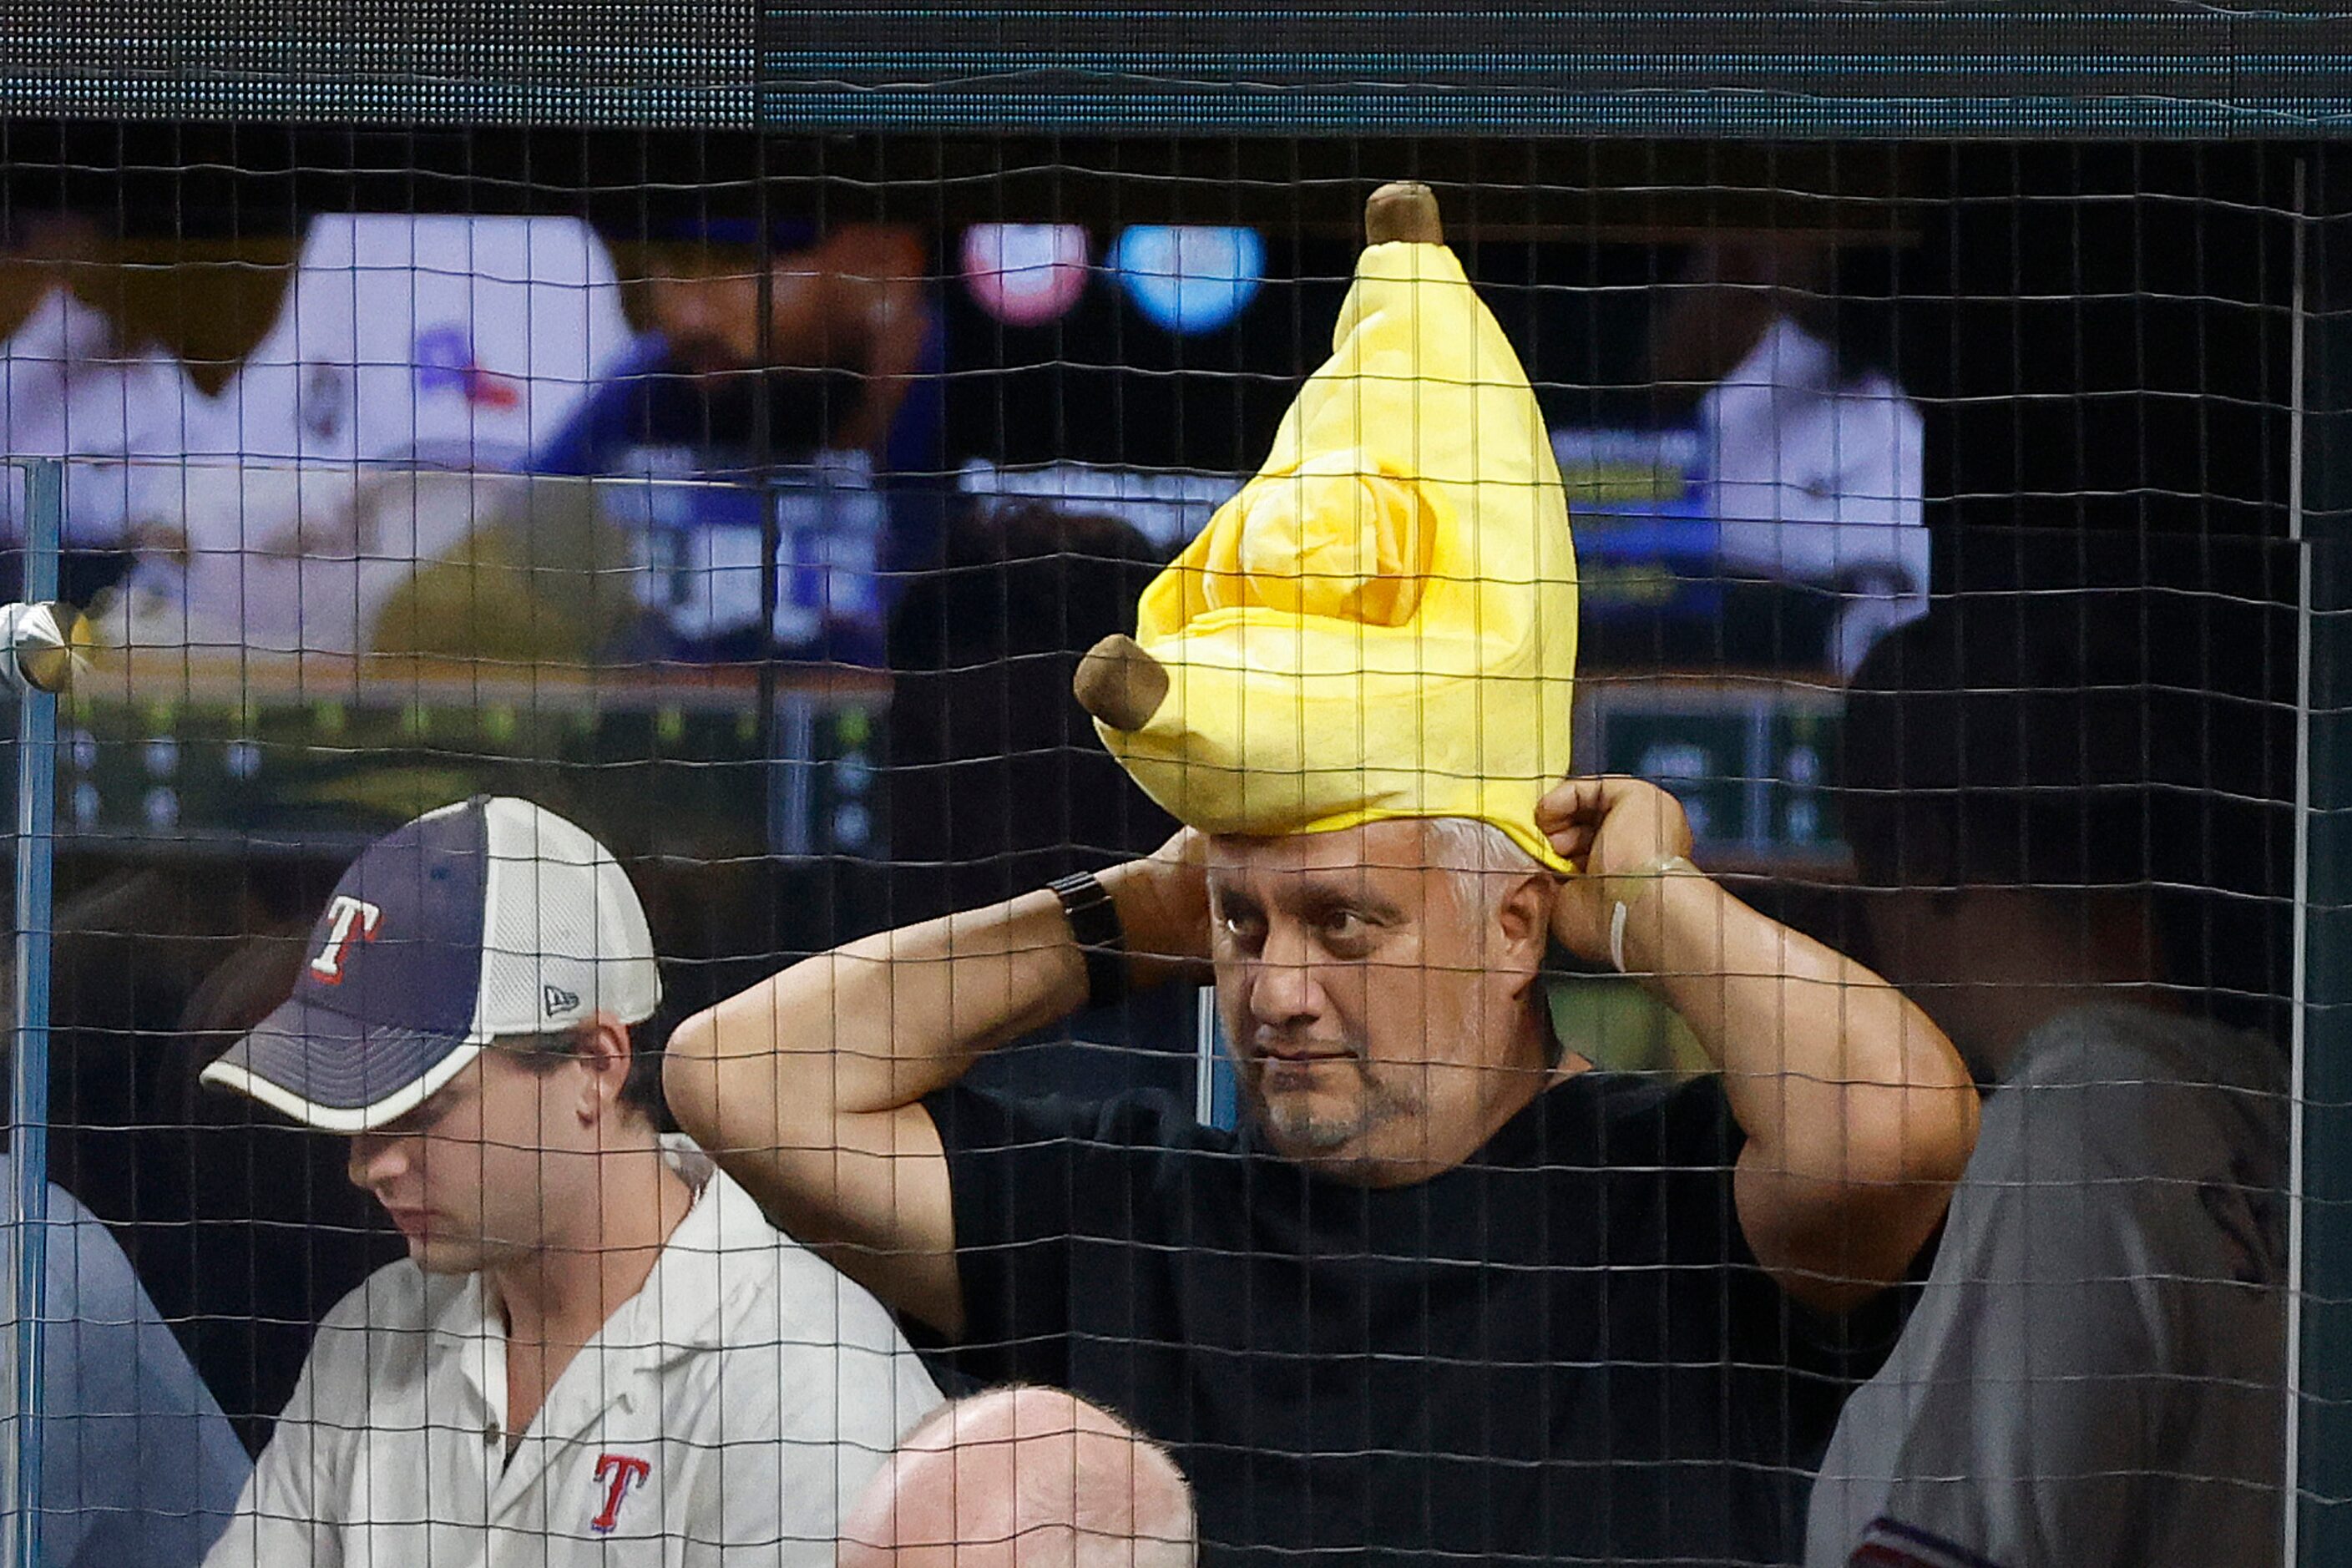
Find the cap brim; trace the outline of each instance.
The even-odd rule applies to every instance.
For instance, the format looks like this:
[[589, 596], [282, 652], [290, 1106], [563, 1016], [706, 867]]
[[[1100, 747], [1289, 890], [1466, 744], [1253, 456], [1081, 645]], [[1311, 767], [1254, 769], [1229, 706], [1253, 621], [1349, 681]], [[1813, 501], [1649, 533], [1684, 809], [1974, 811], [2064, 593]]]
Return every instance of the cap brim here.
[[284, 1004], [201, 1072], [201, 1083], [239, 1092], [296, 1121], [323, 1131], [348, 1133], [369, 1131], [410, 1112], [443, 1087], [479, 1054], [483, 1044], [465, 1035], [370, 1026], [298, 998]]

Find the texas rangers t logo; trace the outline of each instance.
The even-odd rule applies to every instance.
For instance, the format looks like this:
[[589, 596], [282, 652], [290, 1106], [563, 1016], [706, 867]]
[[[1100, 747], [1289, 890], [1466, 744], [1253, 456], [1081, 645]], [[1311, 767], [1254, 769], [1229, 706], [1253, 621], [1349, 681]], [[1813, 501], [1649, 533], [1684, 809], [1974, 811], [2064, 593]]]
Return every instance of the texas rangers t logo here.
[[328, 936], [320, 951], [310, 960], [310, 973], [322, 984], [339, 985], [343, 978], [343, 965], [351, 945], [355, 940], [374, 941], [383, 914], [380, 906], [346, 895], [336, 895], [330, 903]]
[[591, 1529], [597, 1534], [609, 1534], [616, 1527], [620, 1509], [625, 1496], [646, 1479], [650, 1472], [650, 1462], [645, 1458], [612, 1453], [599, 1455], [594, 1472], [595, 1479], [604, 1487], [603, 1510], [591, 1521]]

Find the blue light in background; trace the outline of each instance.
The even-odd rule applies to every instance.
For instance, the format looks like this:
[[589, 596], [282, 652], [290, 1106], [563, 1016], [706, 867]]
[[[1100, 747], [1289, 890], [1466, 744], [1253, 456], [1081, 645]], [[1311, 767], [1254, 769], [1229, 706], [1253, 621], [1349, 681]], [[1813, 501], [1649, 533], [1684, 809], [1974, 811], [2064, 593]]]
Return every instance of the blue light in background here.
[[1213, 331], [1229, 325], [1255, 296], [1264, 277], [1266, 247], [1258, 232], [1245, 227], [1191, 226], [1135, 226], [1125, 230], [1115, 242], [1106, 262], [1139, 310], [1157, 324], [1173, 332], [1188, 334]]

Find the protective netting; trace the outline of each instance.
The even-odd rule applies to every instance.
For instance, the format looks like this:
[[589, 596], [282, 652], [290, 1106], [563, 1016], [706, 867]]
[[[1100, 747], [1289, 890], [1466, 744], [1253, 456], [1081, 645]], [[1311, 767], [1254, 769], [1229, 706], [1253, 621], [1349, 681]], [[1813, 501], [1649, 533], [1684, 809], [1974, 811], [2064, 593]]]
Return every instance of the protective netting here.
[[[1515, 139], [1508, 121], [1434, 122], [1500, 41], [1482, 20], [1421, 85], [1424, 136], [1359, 136], [1373, 66], [1287, 83], [1336, 118], [1262, 136], [1143, 133], [1191, 102], [1143, 95], [1116, 134], [466, 127], [464, 118], [718, 121], [782, 89], [770, 69], [684, 71], [645, 19], [593, 70], [594, 12], [537, 54], [464, 63], [389, 20], [381, 79], [415, 123], [363, 122], [352, 76], [254, 69], [226, 26], [205, 76], [142, 34], [121, 69], [179, 119], [9, 120], [0, 205], [0, 434], [12, 458], [62, 458], [63, 586], [90, 630], [56, 731], [45, 1377], [39, 1529], [50, 1561], [355, 1563], [833, 1561], [945, 1536], [1175, 1562], [1192, 1530], [1213, 1563], [2276, 1562], [2288, 1524], [2293, 1091], [2305, 1038], [2301, 816], [2309, 665], [2333, 644], [2305, 519], [2327, 511], [2328, 159], [2286, 144]], [[1480, 777], [1517, 666], [1457, 709], [1419, 679], [1499, 631], [1436, 622], [1433, 551], [1531, 592], [1480, 552], [1558, 466], [1575, 552], [1573, 773], [1651, 781], [1509, 808], [1579, 868], [1563, 879], [1499, 832], [1285, 822], [1139, 868], [1176, 830], [1071, 694], [1087, 650], [1130, 634], [1176, 673], [1163, 708], [1208, 735], [1215, 668], [1137, 619], [1165, 569], [1258, 471], [1343, 319], [1376, 185], [1426, 181], [1464, 275], [1524, 371], [1538, 478], [1498, 489], [1517, 373], [1490, 353], [1444, 403], [1458, 340], [1424, 325], [1436, 245], [1399, 230], [1412, 277], [1362, 274], [1368, 371], [1332, 397], [1476, 409], [1440, 433], [1384, 415], [1321, 469], [1355, 500], [1272, 473], [1296, 535], [1244, 534], [1193, 591], [1337, 626], [1352, 713], [1297, 722], [1302, 770]], [[998, 124], [1024, 19], [985, 49], [769, 17], [769, 47], [840, 105], [964, 91]], [[2305, 1454], [2307, 1562], [2340, 1479]], [[97, 94], [70, 38], [35, 64]], [[36, 494], [6, 511], [17, 563]]]

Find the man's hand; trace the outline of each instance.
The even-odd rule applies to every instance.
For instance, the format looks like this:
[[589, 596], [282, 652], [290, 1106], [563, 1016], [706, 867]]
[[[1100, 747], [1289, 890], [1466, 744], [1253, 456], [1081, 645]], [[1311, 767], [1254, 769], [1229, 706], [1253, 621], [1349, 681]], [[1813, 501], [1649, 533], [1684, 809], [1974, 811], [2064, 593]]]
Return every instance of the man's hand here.
[[1669, 858], [1687, 856], [1693, 844], [1686, 815], [1674, 796], [1654, 784], [1624, 775], [1569, 778], [1546, 795], [1538, 805], [1535, 822], [1557, 852], [1582, 868], [1563, 881], [1553, 902], [1552, 934], [1569, 951], [1590, 963], [1612, 963], [1610, 928], [1614, 905], [1622, 900], [1632, 907], [1658, 879], [1638, 875]]
[[1134, 982], [1139, 986], [1181, 978], [1204, 979], [1202, 969], [1209, 960], [1209, 912], [1206, 882], [1207, 837], [1192, 828], [1183, 827], [1153, 854], [1106, 870], [1101, 879], [1114, 897], [1126, 934]]

